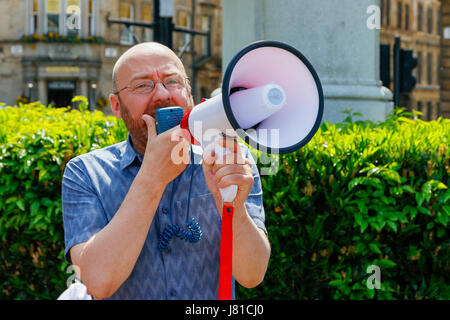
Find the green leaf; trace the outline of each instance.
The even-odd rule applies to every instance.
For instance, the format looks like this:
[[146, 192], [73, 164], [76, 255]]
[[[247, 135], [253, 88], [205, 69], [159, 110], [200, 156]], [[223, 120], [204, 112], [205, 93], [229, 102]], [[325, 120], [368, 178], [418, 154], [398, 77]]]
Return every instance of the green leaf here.
[[415, 191], [412, 187], [408, 185], [404, 185], [403, 187], [402, 185], [403, 190], [409, 193], [410, 193], [414, 194], [415, 192]]
[[397, 266], [398, 265], [394, 262], [388, 259], [378, 259], [380, 260], [375, 260], [374, 265], [376, 265], [380, 266], [381, 269], [385, 268], [387, 269], [392, 268]]
[[395, 222], [391, 221], [386, 221], [386, 224], [395, 232], [397, 232], [397, 224]]
[[422, 213], [426, 215], [427, 215], [431, 216], [432, 215], [430, 210], [428, 208], [422, 207], [419, 206], [418, 208], [417, 206], [417, 210]]
[[423, 203], [425, 199], [425, 197], [422, 193], [418, 192], [416, 194], [416, 201], [419, 207], [420, 206], [423, 204]]
[[342, 280], [333, 280], [328, 283], [330, 286], [334, 286], [337, 287], [342, 286], [345, 282]]
[[31, 204], [30, 208], [30, 212], [32, 216], [33, 215], [36, 214], [39, 210], [40, 205], [39, 201], [35, 201]]
[[25, 211], [25, 203], [23, 199], [20, 199], [16, 201], [16, 204], [19, 209], [23, 211]]
[[375, 253], [378, 254], [382, 254], [381, 250], [379, 249], [377, 244], [375, 243], [370, 243], [369, 246], [370, 250]]

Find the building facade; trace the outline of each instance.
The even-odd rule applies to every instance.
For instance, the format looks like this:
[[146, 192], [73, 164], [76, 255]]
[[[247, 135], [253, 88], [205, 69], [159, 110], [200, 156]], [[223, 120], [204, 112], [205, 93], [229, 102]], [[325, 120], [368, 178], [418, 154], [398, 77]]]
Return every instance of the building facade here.
[[410, 110], [414, 109], [422, 112], [422, 119], [427, 120], [435, 119], [440, 116], [449, 116], [450, 109], [441, 103], [441, 35], [442, 31], [441, 4], [441, 0], [381, 0], [381, 17], [380, 44], [390, 44], [390, 89], [393, 90], [393, 79], [394, 69], [393, 52], [395, 37], [401, 37], [401, 48], [413, 51], [418, 60], [418, 65], [414, 71], [417, 83], [411, 94], [401, 95], [400, 106], [406, 107]]
[[[112, 89], [112, 70], [116, 61], [123, 52], [136, 43], [153, 40], [153, 32], [151, 28], [133, 26], [129, 28], [122, 24], [110, 23], [108, 19], [151, 23], [153, 19], [153, 0], [0, 0], [0, 11], [6, 13], [0, 21], [0, 101], [13, 106], [19, 96], [25, 96], [34, 101], [61, 106], [69, 105], [73, 96], [82, 95], [88, 97], [91, 106], [104, 107], [104, 112], [109, 112], [109, 95]], [[221, 85], [221, 0], [174, 0], [172, 11], [175, 26], [210, 32], [210, 37], [196, 36], [178, 32], [173, 34], [173, 49], [182, 59], [194, 90], [194, 98], [197, 103], [201, 97], [208, 97], [213, 90]]]
[[442, 30], [441, 46], [441, 73], [440, 77], [441, 81], [440, 91], [441, 99], [441, 114], [443, 117], [450, 118], [450, 0], [441, 0], [441, 11]]

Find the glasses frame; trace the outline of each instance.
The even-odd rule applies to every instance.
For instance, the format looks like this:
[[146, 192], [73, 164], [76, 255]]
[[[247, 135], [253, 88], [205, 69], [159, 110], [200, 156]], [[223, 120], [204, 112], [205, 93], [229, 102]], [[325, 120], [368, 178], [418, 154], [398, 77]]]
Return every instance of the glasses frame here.
[[[152, 92], [156, 86], [157, 83], [161, 83], [164, 87], [166, 90], [170, 91], [165, 85], [163, 81], [164, 81], [167, 79], [154, 81], [150, 79], [147, 79], [154, 83], [154, 85], [150, 92], [146, 93], [140, 93], [143, 94], [148, 94]], [[124, 90], [132, 87], [131, 83], [120, 89], [113, 93], [113, 94], [117, 95], [123, 91]], [[183, 82], [183, 87], [186, 87], [186, 80], [190, 81], [190, 78], [188, 77], [181, 76], [182, 79], [183, 77], [184, 84]], [[170, 78], [171, 76], [167, 77]], [[133, 91], [132, 93], [134, 93]]]

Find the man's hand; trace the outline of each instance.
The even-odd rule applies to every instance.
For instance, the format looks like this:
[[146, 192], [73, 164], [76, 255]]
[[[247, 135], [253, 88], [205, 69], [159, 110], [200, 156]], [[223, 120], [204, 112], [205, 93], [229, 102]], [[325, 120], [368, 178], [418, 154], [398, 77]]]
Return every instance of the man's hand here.
[[186, 138], [186, 136], [178, 126], [157, 135], [155, 119], [149, 115], [145, 114], [142, 117], [147, 126], [148, 132], [148, 136], [146, 148], [143, 160], [142, 168], [148, 172], [160, 182], [166, 185], [184, 171], [190, 160], [189, 155], [189, 142]]
[[[236, 209], [244, 208], [245, 202], [249, 194], [254, 182], [253, 174], [250, 160], [244, 158], [237, 140], [230, 138], [220, 137], [206, 147], [203, 153], [203, 171], [209, 190], [213, 194], [219, 213], [222, 214], [222, 198], [219, 189], [227, 187], [231, 185], [238, 185], [238, 190], [234, 202]], [[215, 154], [214, 149], [215, 143], [228, 149], [228, 153], [222, 158]], [[236, 210], [236, 212], [245, 212], [245, 210]]]

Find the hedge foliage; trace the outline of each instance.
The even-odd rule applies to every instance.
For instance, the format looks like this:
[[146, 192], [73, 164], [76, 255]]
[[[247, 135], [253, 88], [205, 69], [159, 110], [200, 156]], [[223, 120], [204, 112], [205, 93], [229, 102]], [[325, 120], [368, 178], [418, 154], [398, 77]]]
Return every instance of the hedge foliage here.
[[[436, 121], [426, 122], [417, 119], [417, 114], [400, 109], [391, 114], [386, 122], [377, 125], [369, 121], [353, 123], [351, 112], [343, 124], [332, 125], [325, 122], [309, 144], [294, 154], [281, 158], [279, 172], [275, 175], [262, 177], [267, 226], [272, 249], [272, 254], [266, 278], [260, 287], [253, 290], [239, 289], [239, 298], [297, 299], [450, 299], [450, 244], [448, 228], [450, 220], [449, 157], [450, 120], [441, 118]], [[373, 284], [374, 272], [367, 268], [372, 265], [380, 267], [381, 289], [368, 289], [367, 283]]]
[[0, 299], [56, 299], [65, 289], [67, 280], [71, 274], [63, 256], [64, 238], [61, 203], [61, 182], [66, 162], [75, 156], [125, 139], [127, 132], [123, 122], [113, 117], [105, 117], [100, 111], [92, 112], [84, 111], [87, 106], [85, 97], [79, 97], [73, 100], [80, 102], [79, 107], [81, 111], [64, 108], [53, 108], [34, 103], [0, 109], [0, 295]]
[[[267, 226], [272, 249], [272, 254], [265, 280], [255, 289], [245, 289], [238, 286], [237, 297], [259, 299], [450, 299], [449, 253], [450, 245], [448, 228], [450, 219], [449, 162], [450, 120], [441, 118], [427, 123], [401, 110], [392, 114], [386, 122], [379, 124], [351, 120], [358, 114], [350, 115], [344, 123], [335, 125], [324, 123], [310, 143], [296, 153], [280, 157], [279, 173], [262, 177]], [[61, 205], [61, 180], [65, 164], [77, 155], [124, 140], [127, 132], [123, 122], [98, 112], [86, 112], [86, 98], [79, 97], [81, 110], [53, 109], [35, 103], [0, 109], [0, 299], [55, 299], [66, 287], [68, 266], [63, 257], [64, 244]], [[381, 273], [381, 289], [367, 289], [367, 281], [372, 274], [367, 268], [371, 265], [379, 266]]]

